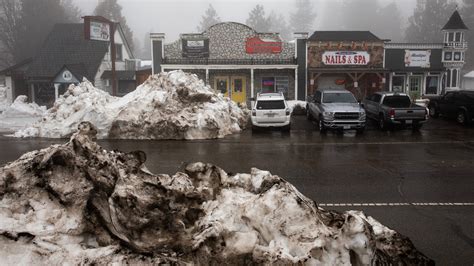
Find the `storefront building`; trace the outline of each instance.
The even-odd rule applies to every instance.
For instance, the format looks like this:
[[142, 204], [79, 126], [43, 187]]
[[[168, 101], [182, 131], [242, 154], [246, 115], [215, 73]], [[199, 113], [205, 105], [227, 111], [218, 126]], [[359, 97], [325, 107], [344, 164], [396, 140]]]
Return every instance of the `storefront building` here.
[[388, 82], [390, 91], [403, 92], [409, 94], [413, 98], [427, 97], [441, 94], [448, 90], [458, 89], [461, 88], [461, 72], [465, 62], [465, 53], [467, 49], [467, 44], [465, 40], [465, 34], [467, 28], [456, 10], [439, 33], [443, 38], [443, 43], [385, 43], [385, 69], [389, 70]]
[[319, 88], [343, 88], [352, 92], [358, 99], [362, 99], [367, 95], [373, 92], [382, 90], [385, 86], [384, 51], [384, 40], [380, 39], [369, 31], [316, 31], [308, 38], [306, 43], [307, 51], [307, 95], [311, 95]]
[[190, 34], [181, 34], [179, 40], [169, 44], [164, 44], [165, 38], [164, 34], [151, 34], [152, 43], [153, 73], [180, 69], [197, 75], [215, 90], [222, 93], [237, 102], [249, 104], [251, 98], [262, 92], [280, 92], [284, 94], [286, 99], [297, 99], [297, 86], [298, 69], [296, 64], [294, 43], [282, 41], [278, 33], [261, 33], [243, 24], [232, 22], [224, 22], [212, 26], [202, 33]]

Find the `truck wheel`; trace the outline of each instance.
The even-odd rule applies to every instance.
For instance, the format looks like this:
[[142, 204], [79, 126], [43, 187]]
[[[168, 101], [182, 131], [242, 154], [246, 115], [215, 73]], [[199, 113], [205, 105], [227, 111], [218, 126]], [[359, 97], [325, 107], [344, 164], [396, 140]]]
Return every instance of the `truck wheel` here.
[[379, 128], [383, 131], [387, 130], [388, 128], [388, 126], [383, 115], [384, 114], [380, 114], [379, 116], [378, 123]]
[[469, 118], [467, 114], [464, 110], [459, 110], [456, 117], [456, 121], [461, 124], [467, 126], [469, 123]]
[[322, 117], [319, 117], [318, 124], [318, 128], [321, 134], [322, 132], [322, 134], [326, 133], [327, 130], [325, 126], [324, 125]]
[[439, 113], [437, 108], [435, 104], [431, 104], [433, 105], [429, 105], [429, 115], [434, 118], [435, 118], [439, 117]]

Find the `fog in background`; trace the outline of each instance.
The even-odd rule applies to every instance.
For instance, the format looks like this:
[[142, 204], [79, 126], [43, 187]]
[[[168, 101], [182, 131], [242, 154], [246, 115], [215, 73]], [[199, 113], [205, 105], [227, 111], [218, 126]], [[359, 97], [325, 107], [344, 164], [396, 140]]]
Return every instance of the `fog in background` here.
[[[123, 7], [122, 12], [134, 34], [134, 39], [139, 42], [138, 46], [142, 46], [147, 32], [161, 32], [166, 34], [166, 42], [171, 42], [179, 38], [179, 33], [190, 33], [197, 32], [197, 27], [208, 6], [212, 4], [222, 21], [232, 21], [244, 23], [250, 11], [258, 4], [263, 5], [267, 15], [273, 11], [278, 14], [282, 14], [288, 21], [290, 12], [294, 12], [294, 0], [241, 0], [237, 1], [232, 0], [119, 0], [117, 2]], [[344, 0], [313, 0], [313, 4], [317, 15], [314, 25], [314, 30], [371, 30], [369, 29], [353, 28], [349, 25], [342, 25], [345, 16], [364, 17], [370, 24], [370, 17], [363, 13], [352, 10], [343, 10], [341, 3], [348, 2]], [[378, 0], [379, 4], [382, 8], [390, 3], [395, 2], [399, 9], [403, 28], [408, 24], [408, 17], [412, 16], [417, 0]], [[74, 0], [75, 4], [79, 7], [84, 15], [92, 14], [99, 0]], [[379, 37], [396, 41], [402, 41], [400, 35], [393, 37], [389, 33], [378, 32]], [[361, 6], [361, 8], [371, 11], [368, 7]], [[388, 27], [393, 21], [386, 21]], [[352, 2], [364, 2], [364, 0], [356, 0]]]

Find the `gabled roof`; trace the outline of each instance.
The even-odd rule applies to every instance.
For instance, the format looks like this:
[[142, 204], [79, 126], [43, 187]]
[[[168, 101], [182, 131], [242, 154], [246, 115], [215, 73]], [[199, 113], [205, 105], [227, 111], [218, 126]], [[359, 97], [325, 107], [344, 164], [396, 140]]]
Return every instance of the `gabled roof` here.
[[67, 65], [69, 70], [79, 72], [89, 80], [93, 80], [96, 73], [104, 57], [108, 50], [109, 43], [104, 41], [88, 40], [84, 39], [84, 24], [56, 24], [50, 32], [33, 62], [30, 66], [26, 74], [29, 78], [36, 79], [52, 79], [61, 70], [63, 66]]
[[453, 14], [451, 16], [446, 24], [442, 29], [443, 30], [456, 30], [454, 29], [468, 30], [468, 28], [463, 21], [458, 11], [456, 9]]
[[85, 77], [88, 78], [89, 76], [87, 72], [87, 69], [83, 63], [78, 63], [80, 64], [71, 64], [65, 65], [52, 77], [55, 78], [65, 69], [69, 70], [74, 77], [79, 81], [83, 81], [81, 80]]
[[32, 61], [34, 59], [30, 58], [28, 58], [14, 65], [8, 67], [2, 70], [0, 70], [0, 74], [10, 74], [11, 72], [20, 71], [24, 71]]
[[369, 31], [315, 31], [309, 38], [310, 41], [383, 41]]

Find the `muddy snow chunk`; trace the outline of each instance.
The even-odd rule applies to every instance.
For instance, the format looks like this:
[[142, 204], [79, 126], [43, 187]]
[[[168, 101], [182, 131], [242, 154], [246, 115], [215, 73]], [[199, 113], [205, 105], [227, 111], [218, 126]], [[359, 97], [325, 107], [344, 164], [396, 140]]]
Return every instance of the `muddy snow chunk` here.
[[93, 141], [98, 129], [88, 122], [78, 124], [79, 129], [66, 144], [51, 146], [42, 150], [30, 152], [0, 169], [0, 257], [8, 264], [54, 264], [195, 264], [200, 265], [249, 264], [366, 265], [429, 265], [434, 263], [418, 251], [408, 239], [358, 211], [336, 212], [322, 209], [283, 179], [268, 172], [253, 168], [250, 173], [230, 175], [217, 166], [204, 163], [191, 163], [175, 175], [151, 174], [145, 166], [146, 155], [139, 151], [127, 153], [106, 150]]
[[55, 103], [40, 122], [27, 129], [17, 132], [14, 136], [21, 137], [48, 137], [53, 138], [70, 137], [81, 121], [89, 121], [97, 127], [99, 138], [136, 139], [202, 139], [221, 138], [227, 135], [240, 132], [247, 124], [249, 113], [227, 98], [216, 93], [194, 74], [190, 74], [179, 71], [173, 71], [168, 73], [162, 73], [152, 76], [135, 90], [120, 98], [111, 96], [107, 93], [94, 87], [90, 82], [85, 81], [77, 86], [72, 85]]

